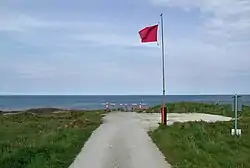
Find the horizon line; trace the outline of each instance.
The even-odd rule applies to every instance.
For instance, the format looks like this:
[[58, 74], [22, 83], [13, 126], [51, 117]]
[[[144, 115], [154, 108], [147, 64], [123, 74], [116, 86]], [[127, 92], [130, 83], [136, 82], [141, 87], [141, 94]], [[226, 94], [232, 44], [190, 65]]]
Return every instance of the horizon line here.
[[[0, 96], [163, 96], [162, 94], [0, 94]], [[204, 94], [166, 94], [165, 96], [228, 96], [235, 95], [235, 93], [230, 94], [228, 93], [221, 94], [219, 93], [213, 93], [211, 94], [208, 93]], [[244, 96], [250, 95], [250, 93], [240, 94], [242, 93], [237, 93], [237, 95], [246, 95]]]

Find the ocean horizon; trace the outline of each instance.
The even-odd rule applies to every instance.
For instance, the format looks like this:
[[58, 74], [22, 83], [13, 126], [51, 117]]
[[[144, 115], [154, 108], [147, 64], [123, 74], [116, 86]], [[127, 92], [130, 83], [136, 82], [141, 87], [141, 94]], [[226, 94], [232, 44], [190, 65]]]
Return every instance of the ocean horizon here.
[[[148, 106], [152, 106], [160, 104], [162, 100], [162, 95], [0, 95], [0, 110], [4, 111], [17, 110], [22, 110], [34, 108], [58, 108], [69, 109], [86, 110], [105, 109], [105, 103], [107, 102], [115, 104], [116, 107], [126, 104], [129, 108], [134, 104], [138, 104], [142, 103]], [[182, 102], [194, 102], [211, 103], [228, 104], [232, 104], [233, 100], [232, 95], [166, 95], [165, 99], [167, 103]], [[250, 105], [250, 95], [239, 95], [241, 96], [239, 100], [242, 104], [246, 105]]]

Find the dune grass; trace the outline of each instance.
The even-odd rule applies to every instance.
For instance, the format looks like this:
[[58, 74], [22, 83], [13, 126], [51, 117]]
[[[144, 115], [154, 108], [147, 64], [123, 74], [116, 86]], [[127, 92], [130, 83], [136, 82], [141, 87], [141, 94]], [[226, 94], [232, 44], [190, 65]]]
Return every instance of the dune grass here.
[[[161, 126], [157, 129], [148, 133], [165, 156], [168, 162], [177, 168], [249, 168], [250, 166], [250, 108], [245, 105], [238, 121], [239, 127], [242, 131], [242, 135], [240, 137], [232, 136], [230, 133], [231, 129], [234, 128], [234, 121], [226, 122], [221, 122], [211, 123], [199, 122], [177, 123], [167, 127]], [[227, 116], [233, 116], [231, 109], [226, 110], [219, 107], [227, 107], [227, 105], [223, 106], [213, 105], [207, 105], [208, 111], [211, 114], [223, 114]], [[190, 107], [186, 106], [188, 108], [193, 108], [193, 106]], [[212, 109], [216, 109], [215, 111], [211, 111]]]
[[93, 130], [97, 128], [101, 124], [101, 120], [103, 112], [84, 112], [79, 111], [75, 112], [70, 112], [53, 114], [53, 113], [40, 114], [22, 113], [14, 115], [0, 116], [0, 168], [67, 168], [73, 161], [76, 156], [80, 151], [84, 144], [91, 134]]
[[[167, 103], [166, 105], [169, 113], [202, 113], [220, 115], [233, 117], [234, 115], [234, 113], [232, 111], [232, 106], [229, 104], [213, 104], [194, 102], [180, 102], [176, 103]], [[149, 108], [146, 110], [146, 113], [156, 113], [160, 112], [161, 105], [157, 105]], [[250, 111], [250, 107], [248, 106], [243, 106], [244, 110], [246, 111]], [[241, 116], [241, 113], [240, 114]]]

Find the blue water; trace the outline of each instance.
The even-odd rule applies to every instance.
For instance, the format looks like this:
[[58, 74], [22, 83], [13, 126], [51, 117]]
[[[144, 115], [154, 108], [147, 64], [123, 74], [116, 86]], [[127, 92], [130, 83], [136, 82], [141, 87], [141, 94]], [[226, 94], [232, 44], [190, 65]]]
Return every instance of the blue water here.
[[[103, 109], [104, 105], [103, 103], [107, 102], [116, 103], [117, 107], [119, 104], [123, 104], [127, 103], [128, 107], [135, 103], [139, 104], [141, 101], [147, 105], [147, 106], [151, 106], [156, 105], [161, 103], [162, 96], [120, 96], [105, 96], [102, 95], [98, 96], [0, 96], [0, 110], [17, 110], [33, 108], [46, 108], [53, 107], [57, 108], [76, 109]], [[179, 102], [183, 101], [194, 102], [219, 103], [224, 104], [232, 104], [232, 96], [228, 95], [169, 95], [165, 97], [167, 102]], [[242, 103], [246, 105], [250, 105], [250, 95], [245, 95], [241, 97]]]

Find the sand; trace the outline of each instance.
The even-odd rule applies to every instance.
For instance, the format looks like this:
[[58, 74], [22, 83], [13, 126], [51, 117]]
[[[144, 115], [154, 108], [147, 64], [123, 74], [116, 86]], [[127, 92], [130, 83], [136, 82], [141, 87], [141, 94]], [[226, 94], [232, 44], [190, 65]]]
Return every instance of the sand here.
[[[104, 119], [104, 123], [99, 128], [95, 130], [90, 138], [85, 144], [82, 150], [70, 166], [70, 168], [149, 168], [153, 167], [162, 168], [171, 168], [170, 164], [166, 162], [164, 157], [153, 142], [146, 132], [150, 129], [155, 129], [160, 121], [160, 114], [141, 114], [130, 112], [114, 112], [108, 114]], [[196, 113], [188, 114], [178, 114], [172, 113], [168, 115], [168, 126], [176, 122], [196, 121], [203, 120], [208, 122], [223, 121], [228, 121], [232, 118], [227, 117]]]

